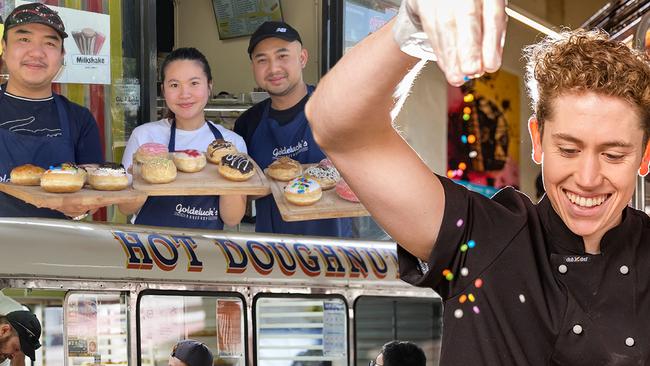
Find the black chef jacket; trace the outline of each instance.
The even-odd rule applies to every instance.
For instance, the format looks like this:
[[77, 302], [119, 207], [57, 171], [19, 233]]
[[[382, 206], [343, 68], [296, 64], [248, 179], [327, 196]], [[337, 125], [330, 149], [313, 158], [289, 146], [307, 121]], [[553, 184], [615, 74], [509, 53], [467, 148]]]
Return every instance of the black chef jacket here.
[[511, 188], [503, 189], [490, 199], [469, 191], [445, 178], [441, 178], [446, 199], [443, 223], [431, 257], [427, 263], [421, 262], [402, 248], [398, 248], [401, 279], [415, 285], [433, 288], [444, 300], [443, 336], [440, 365], [650, 365], [650, 219], [645, 213], [629, 208], [624, 209], [622, 223], [605, 234], [601, 242], [601, 255], [585, 254], [582, 238], [572, 233], [555, 212], [546, 196], [537, 206], [528, 197]]

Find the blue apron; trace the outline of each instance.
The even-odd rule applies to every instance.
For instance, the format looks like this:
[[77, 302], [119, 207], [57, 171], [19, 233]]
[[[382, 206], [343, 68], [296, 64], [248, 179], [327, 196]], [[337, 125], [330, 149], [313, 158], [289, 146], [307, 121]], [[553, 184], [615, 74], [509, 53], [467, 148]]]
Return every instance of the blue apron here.
[[[75, 162], [75, 151], [74, 144], [71, 138], [69, 119], [64, 100], [60, 95], [53, 93], [53, 97], [58, 115], [62, 135], [56, 137], [21, 135], [0, 127], [0, 181], [9, 181], [12, 168], [25, 164], [33, 164], [46, 169], [51, 166], [55, 166], [65, 162]], [[67, 218], [63, 213], [45, 208], [39, 208], [0, 192], [0, 217], [30, 217]], [[0, 101], [5, 95], [4, 90], [0, 87]]]
[[[273, 161], [282, 156], [287, 156], [303, 164], [316, 163], [325, 158], [324, 154], [315, 142], [304, 111], [300, 112], [294, 119], [285, 125], [281, 125], [275, 120], [269, 117], [271, 102], [269, 98], [266, 103], [261, 121], [253, 135], [248, 150], [249, 154], [257, 163], [261, 169], [267, 168]], [[255, 201], [256, 209], [256, 232], [320, 236], [351, 237], [351, 219], [347, 218], [339, 219], [328, 219], [291, 222], [284, 222], [271, 194]], [[308, 86], [308, 92], [310, 96], [314, 89], [312, 86]]]
[[[148, 198], [136, 217], [135, 224], [144, 225], [188, 228], [211, 229], [222, 230], [224, 225], [219, 215], [219, 196], [153, 196]], [[175, 151], [176, 124], [173, 120], [171, 127], [170, 141], [168, 145], [169, 151]], [[215, 139], [223, 139], [222, 135], [216, 127], [210, 122], [206, 121]]]

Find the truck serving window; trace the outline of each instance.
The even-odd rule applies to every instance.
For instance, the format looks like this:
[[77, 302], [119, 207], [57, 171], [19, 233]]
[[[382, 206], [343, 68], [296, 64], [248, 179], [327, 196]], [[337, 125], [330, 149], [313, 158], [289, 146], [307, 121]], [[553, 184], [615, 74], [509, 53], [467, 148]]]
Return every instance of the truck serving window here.
[[242, 298], [235, 294], [211, 294], [183, 293], [176, 291], [169, 294], [158, 292], [142, 295], [139, 301], [139, 341], [141, 365], [146, 366], [167, 366], [170, 354], [174, 345], [180, 340], [193, 339], [204, 343], [213, 353], [215, 365], [240, 366], [245, 366], [245, 310]]
[[374, 360], [379, 353], [383, 344], [393, 340], [412, 341], [421, 347], [426, 354], [428, 366], [438, 364], [442, 324], [442, 304], [439, 298], [430, 298], [386, 297], [360, 296], [355, 303], [355, 345], [357, 365], [367, 365], [371, 359]]
[[65, 351], [68, 361], [67, 366], [98, 365], [128, 365], [127, 294], [117, 292], [113, 293], [107, 292], [98, 293], [86, 292], [76, 292], [72, 291], [67, 293], [64, 305]]
[[343, 299], [337, 296], [323, 297], [271, 296], [259, 296], [254, 303], [256, 361], [256, 365], [274, 366], [348, 366], [348, 338], [347, 305]]

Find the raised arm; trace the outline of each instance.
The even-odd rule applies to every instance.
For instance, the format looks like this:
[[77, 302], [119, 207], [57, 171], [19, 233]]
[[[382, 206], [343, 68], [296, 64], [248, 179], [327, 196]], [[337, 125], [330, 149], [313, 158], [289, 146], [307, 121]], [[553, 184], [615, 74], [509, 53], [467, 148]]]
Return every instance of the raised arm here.
[[[403, 139], [393, 128], [390, 113], [394, 103], [393, 93], [397, 85], [418, 60], [402, 53], [392, 34], [393, 20], [347, 53], [322, 80], [307, 105], [306, 110], [316, 141], [331, 159], [374, 218], [402, 247], [421, 259], [428, 259], [440, 230], [445, 204], [445, 197], [440, 181]], [[429, 5], [443, 2], [435, 1], [413, 1], [416, 13], [435, 44], [432, 48], [441, 54], [447, 77], [457, 84], [458, 73], [469, 72], [473, 75], [498, 68], [500, 62], [500, 35], [481, 35], [480, 29], [486, 26], [481, 10], [490, 6], [469, 6], [483, 1], [458, 0], [469, 13], [461, 16], [462, 12], [446, 2], [435, 14]], [[469, 60], [459, 57], [459, 49], [466, 50], [467, 46], [455, 47], [461, 40], [472, 44], [472, 52], [464, 51], [473, 57]], [[441, 39], [445, 34], [442, 29], [455, 36], [450, 39]], [[483, 42], [496, 42], [498, 38], [499, 46], [485, 46]], [[475, 31], [477, 21], [479, 33], [471, 36], [464, 33]], [[490, 49], [499, 56], [486, 54], [485, 49]], [[502, 32], [505, 27], [496, 27], [493, 32]], [[501, 1], [487, 1], [496, 7]], [[456, 25], [464, 29], [455, 31]], [[457, 16], [463, 19], [454, 23]]]

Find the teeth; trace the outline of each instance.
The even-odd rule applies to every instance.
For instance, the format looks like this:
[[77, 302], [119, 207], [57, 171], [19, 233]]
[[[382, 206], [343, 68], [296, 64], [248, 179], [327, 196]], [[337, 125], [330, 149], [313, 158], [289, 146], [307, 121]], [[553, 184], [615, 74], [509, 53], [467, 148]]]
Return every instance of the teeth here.
[[607, 198], [607, 195], [602, 195], [597, 197], [585, 198], [569, 192], [565, 192], [568, 198], [572, 203], [582, 207], [586, 207], [588, 208], [601, 205]]

